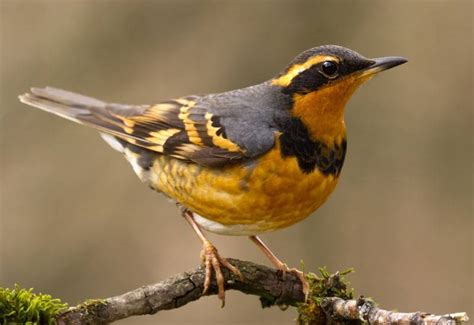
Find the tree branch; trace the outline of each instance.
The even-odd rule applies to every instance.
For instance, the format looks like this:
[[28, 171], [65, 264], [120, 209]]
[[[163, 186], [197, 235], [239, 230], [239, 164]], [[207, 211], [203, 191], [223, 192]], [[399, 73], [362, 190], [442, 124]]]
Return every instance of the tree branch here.
[[323, 299], [321, 306], [327, 317], [336, 320], [353, 320], [357, 319], [362, 320], [370, 324], [422, 324], [426, 325], [447, 324], [458, 324], [469, 321], [466, 313], [456, 313], [444, 315], [435, 315], [423, 312], [418, 312], [406, 313], [389, 311], [378, 308], [373, 301], [361, 297], [356, 300], [344, 300], [340, 298], [329, 297]]
[[[324, 294], [332, 294], [346, 291], [345, 283], [339, 273], [333, 275], [323, 274], [322, 279], [311, 274], [309, 279], [312, 291], [312, 295], [308, 304], [303, 304], [303, 296], [301, 283], [297, 277], [291, 273], [284, 274], [280, 271], [268, 267], [234, 259], [228, 260], [239, 269], [245, 278], [245, 283], [241, 281], [226, 269], [222, 269], [226, 280], [226, 289], [237, 290], [247, 294], [259, 296], [263, 307], [275, 305], [286, 306], [299, 306], [300, 317], [298, 319], [300, 323], [313, 324], [337, 323], [366, 321], [370, 324], [394, 323], [427, 324], [457, 324], [468, 320], [467, 315], [462, 313], [440, 316], [417, 312], [413, 313], [400, 313], [390, 312], [379, 308], [370, 300], [361, 297], [357, 300], [324, 296]], [[151, 285], [147, 285], [115, 297], [99, 300], [90, 300], [76, 307], [72, 307], [57, 317], [57, 324], [103, 324], [137, 315], [154, 314], [162, 310], [175, 309], [185, 305], [202, 297], [204, 278], [204, 270], [201, 266], [189, 271], [173, 276], [161, 282]], [[207, 295], [217, 294], [217, 287], [214, 279]], [[302, 317], [301, 313], [307, 313], [309, 310], [313, 315], [306, 314]]]

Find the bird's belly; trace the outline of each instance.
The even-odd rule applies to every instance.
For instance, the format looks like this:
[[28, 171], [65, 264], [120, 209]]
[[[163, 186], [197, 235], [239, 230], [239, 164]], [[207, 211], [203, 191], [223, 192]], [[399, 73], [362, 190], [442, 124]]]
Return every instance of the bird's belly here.
[[151, 186], [177, 201], [197, 214], [196, 221], [204, 228], [209, 231], [228, 235], [253, 235], [286, 227], [304, 219], [324, 202], [335, 187], [337, 182], [337, 177], [333, 175], [324, 175], [316, 169], [310, 173], [302, 173], [298, 166], [296, 159], [292, 157], [282, 158], [278, 150], [274, 149], [257, 160], [252, 162], [248, 162], [245, 166], [239, 165], [228, 166], [223, 168], [208, 168], [159, 155], [156, 159], [152, 167], [145, 176]]

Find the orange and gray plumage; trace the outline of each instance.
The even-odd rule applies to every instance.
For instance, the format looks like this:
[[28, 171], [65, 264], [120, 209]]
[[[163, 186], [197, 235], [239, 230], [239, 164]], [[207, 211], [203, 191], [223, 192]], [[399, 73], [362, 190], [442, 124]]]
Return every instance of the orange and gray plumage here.
[[[30, 93], [19, 96], [22, 102], [96, 129], [111, 146], [124, 154], [141, 180], [154, 189], [173, 199], [182, 206], [184, 215], [203, 242], [204, 260], [207, 271], [206, 291], [209, 285], [212, 268], [216, 273], [220, 296], [224, 300], [224, 284], [220, 270], [220, 264], [239, 274], [217, 251], [204, 236], [200, 228], [225, 235], [247, 235], [258, 245], [277, 267], [288, 270], [258, 238], [258, 234], [286, 227], [304, 219], [324, 203], [335, 187], [343, 165], [346, 149], [346, 133], [344, 121], [344, 107], [355, 89], [378, 72], [406, 62], [402, 57], [368, 59], [351, 50], [337, 46], [321, 46], [306, 51], [298, 56], [277, 76], [258, 85], [218, 94], [184, 97], [151, 105], [131, 105], [113, 104], [55, 88], [33, 88]], [[304, 277], [298, 272], [304, 284]]]

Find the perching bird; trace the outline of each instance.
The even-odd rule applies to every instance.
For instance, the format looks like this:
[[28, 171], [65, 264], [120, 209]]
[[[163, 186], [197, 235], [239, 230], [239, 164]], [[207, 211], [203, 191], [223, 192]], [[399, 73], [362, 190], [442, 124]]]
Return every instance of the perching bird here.
[[208, 290], [213, 269], [216, 275], [219, 297], [224, 302], [224, 282], [221, 265], [242, 278], [239, 271], [221, 256], [204, 234], [201, 229], [220, 234], [248, 236], [260, 248], [276, 267], [282, 270], [295, 272], [301, 279], [305, 293], [308, 289], [303, 273], [295, 269], [290, 269], [273, 254], [257, 235], [289, 226], [303, 220], [322, 205], [335, 188], [342, 168], [346, 151], [346, 130], [344, 120], [344, 107], [356, 88], [379, 72], [407, 62], [403, 57], [388, 57], [368, 59], [349, 49], [338, 46], [329, 45], [312, 48], [300, 54], [277, 76], [260, 84], [223, 93], [198, 96], [188, 96], [151, 105], [132, 105], [114, 104], [55, 88], [32, 88], [31, 92], [20, 96], [22, 102], [98, 130], [105, 141], [127, 158], [139, 178], [153, 189], [176, 201], [181, 207], [182, 213], [199, 237], [203, 244], [202, 256], [206, 271], [204, 292]]

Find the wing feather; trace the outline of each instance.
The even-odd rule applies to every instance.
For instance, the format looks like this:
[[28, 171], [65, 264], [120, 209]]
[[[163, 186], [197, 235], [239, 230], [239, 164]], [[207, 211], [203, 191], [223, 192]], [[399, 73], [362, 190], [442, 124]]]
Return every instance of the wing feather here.
[[219, 115], [205, 106], [198, 96], [189, 96], [152, 105], [127, 105], [106, 103], [102, 101], [56, 88], [47, 87], [45, 88], [32, 88], [31, 93], [20, 96], [20, 100], [25, 103], [77, 122], [97, 129], [102, 132], [110, 134], [133, 145], [180, 159], [204, 165], [217, 166], [247, 158], [245, 150], [226, 137], [225, 127], [219, 121]]

